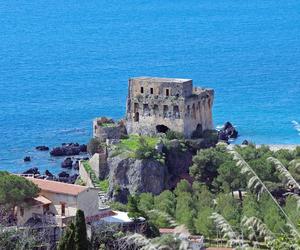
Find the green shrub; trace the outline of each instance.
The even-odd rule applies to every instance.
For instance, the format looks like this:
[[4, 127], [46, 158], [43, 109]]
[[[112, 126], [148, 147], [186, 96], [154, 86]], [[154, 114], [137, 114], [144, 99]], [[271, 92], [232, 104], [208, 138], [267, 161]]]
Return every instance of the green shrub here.
[[180, 140], [184, 140], [184, 135], [182, 133], [171, 130], [168, 130], [166, 133], [166, 139], [171, 140], [176, 139]]

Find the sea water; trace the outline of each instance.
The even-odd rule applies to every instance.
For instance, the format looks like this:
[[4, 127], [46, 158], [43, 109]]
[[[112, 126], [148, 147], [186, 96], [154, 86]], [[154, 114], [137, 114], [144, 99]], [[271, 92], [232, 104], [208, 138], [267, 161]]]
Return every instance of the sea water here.
[[[37, 165], [43, 172], [46, 168], [56, 173], [60, 170], [60, 159], [51, 158], [48, 152], [35, 152], [34, 147], [38, 145], [53, 146], [72, 141], [86, 143], [91, 136], [93, 117], [108, 116], [118, 119], [124, 116], [128, 77], [136, 76], [152, 76], [192, 78], [197, 86], [215, 88], [215, 97], [213, 114], [215, 127], [229, 120], [237, 127], [240, 134], [237, 144], [245, 139], [261, 144], [296, 144], [300, 142], [300, 1], [296, 0], [216, 0], [209, 1], [195, 0], [184, 1], [180, 0], [146, 1], [139, 0], [109, 1], [94, 0], [86, 1], [66, 0], [62, 1], [36, 0], [32, 1], [18, 0], [9, 0], [0, 2], [0, 169], [15, 172], [20, 172]], [[23, 159], [27, 155], [32, 156], [32, 162], [24, 164]]]

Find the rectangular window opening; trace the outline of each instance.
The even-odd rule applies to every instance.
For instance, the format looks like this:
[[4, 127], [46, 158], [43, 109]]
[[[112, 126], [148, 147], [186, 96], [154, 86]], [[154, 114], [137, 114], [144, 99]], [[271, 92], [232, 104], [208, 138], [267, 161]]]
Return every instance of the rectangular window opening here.
[[170, 92], [169, 89], [166, 89], [166, 96], [169, 96]]
[[141, 87], [141, 93], [144, 93], [144, 89], [145, 88]]
[[150, 88], [150, 94], [153, 94], [153, 88]]

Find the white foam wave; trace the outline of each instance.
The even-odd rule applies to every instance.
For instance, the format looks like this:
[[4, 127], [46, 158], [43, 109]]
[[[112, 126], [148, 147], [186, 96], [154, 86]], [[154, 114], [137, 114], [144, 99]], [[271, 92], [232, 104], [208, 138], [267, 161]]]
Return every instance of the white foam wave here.
[[298, 135], [300, 135], [300, 126], [299, 122], [298, 122], [294, 120], [293, 119], [292, 123], [295, 130], [299, 132]]
[[86, 129], [84, 128], [74, 128], [70, 129], [63, 129], [58, 132], [60, 134], [71, 134], [76, 133], [77, 135], [77, 133], [81, 134], [86, 132]]

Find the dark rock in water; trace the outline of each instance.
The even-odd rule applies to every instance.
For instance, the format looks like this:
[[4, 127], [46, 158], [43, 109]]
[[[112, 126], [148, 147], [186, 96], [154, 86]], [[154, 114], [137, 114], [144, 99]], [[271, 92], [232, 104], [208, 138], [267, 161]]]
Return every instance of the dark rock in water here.
[[87, 145], [83, 144], [78, 147], [80, 147], [80, 151], [84, 153], [88, 152], [87, 151]]
[[46, 176], [49, 177], [53, 178], [55, 176], [48, 170], [46, 170], [45, 173]]
[[51, 156], [66, 156], [79, 155], [82, 151], [82, 153], [86, 153], [87, 149], [86, 150], [86, 145], [80, 145], [77, 143], [63, 143], [61, 147], [56, 147], [51, 150], [50, 153]]
[[31, 157], [30, 156], [26, 156], [25, 158], [24, 156], [24, 162], [30, 162], [31, 161]]
[[224, 141], [228, 141], [230, 139], [236, 139], [238, 136], [238, 132], [230, 122], [226, 122], [221, 130], [219, 131], [218, 135], [218, 139]]
[[71, 169], [73, 164], [73, 162], [71, 158], [69, 157], [67, 158], [61, 163], [61, 167], [63, 168], [67, 168]]
[[249, 141], [248, 140], [244, 140], [242, 143], [242, 145], [249, 145]]
[[24, 172], [22, 173], [25, 174], [39, 175], [40, 173], [38, 169], [39, 168], [33, 167], [35, 168], [31, 168]]
[[68, 180], [68, 183], [74, 184], [77, 179], [79, 175], [78, 174], [74, 174], [70, 176]]
[[69, 176], [69, 174], [64, 171], [60, 172], [58, 175], [59, 177], [68, 178]]
[[45, 146], [38, 146], [37, 145], [36, 150], [43, 151], [48, 151], [49, 149], [49, 147]]

